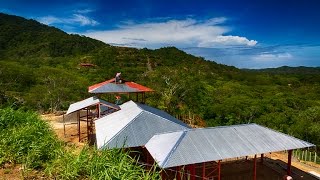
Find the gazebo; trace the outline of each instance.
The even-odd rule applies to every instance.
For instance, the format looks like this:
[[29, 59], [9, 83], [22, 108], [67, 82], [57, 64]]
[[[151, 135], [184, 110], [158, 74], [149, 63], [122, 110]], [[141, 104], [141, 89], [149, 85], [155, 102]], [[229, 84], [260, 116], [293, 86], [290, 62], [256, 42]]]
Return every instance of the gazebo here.
[[[131, 94], [135, 94], [136, 96], [136, 102], [146, 103], [145, 102], [145, 93], [148, 92], [153, 92], [155, 91], [150, 88], [146, 87], [137, 83], [125, 80], [120, 77], [121, 73], [117, 73], [115, 78], [102, 82], [93, 85], [88, 87], [88, 91], [89, 93], [98, 94], [110, 94], [108, 95], [115, 94], [127, 94], [130, 99]], [[110, 101], [110, 95], [108, 100]]]

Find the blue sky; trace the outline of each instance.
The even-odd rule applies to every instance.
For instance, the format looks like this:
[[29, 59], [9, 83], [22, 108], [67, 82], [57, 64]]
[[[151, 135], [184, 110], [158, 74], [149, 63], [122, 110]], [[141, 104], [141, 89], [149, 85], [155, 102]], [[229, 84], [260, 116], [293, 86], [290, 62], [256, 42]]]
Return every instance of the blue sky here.
[[58, 0], [54, 1], [34, 0], [0, 0], [0, 12], [31, 18], [48, 25], [57, 27], [69, 33], [75, 33], [88, 36], [114, 45], [136, 47], [141, 48], [145, 47], [153, 49], [168, 46], [175, 46], [191, 54], [224, 64], [235, 66], [239, 68], [263, 68], [285, 66], [320, 66], [320, 1], [316, 0], [225, 0], [196, 0], [192, 1], [184, 0], [164, 0], [160, 1], [152, 0], [108, 1]]

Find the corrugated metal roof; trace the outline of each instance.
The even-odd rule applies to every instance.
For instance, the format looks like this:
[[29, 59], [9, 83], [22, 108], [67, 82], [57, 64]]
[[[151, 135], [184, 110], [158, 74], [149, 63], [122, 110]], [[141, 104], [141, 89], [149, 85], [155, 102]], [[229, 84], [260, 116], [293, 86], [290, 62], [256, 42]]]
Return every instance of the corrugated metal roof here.
[[121, 110], [99, 119], [95, 121], [96, 132], [97, 146], [99, 148], [133, 147], [142, 146], [149, 141], [151, 137], [158, 133], [168, 132], [173, 131], [184, 130], [190, 128], [186, 124], [164, 112], [146, 105], [139, 104], [132, 101], [130, 101], [120, 105]]
[[[108, 102], [98, 98], [94, 96], [89, 98], [88, 98], [84, 100], [74, 103], [70, 105], [66, 114], [69, 114], [77, 111], [87, 107], [95, 105], [100, 103], [103, 106], [109, 107], [115, 109], [120, 109], [120, 107], [119, 106]], [[103, 107], [100, 108], [103, 109]]]
[[115, 78], [108, 80], [91, 86], [88, 88], [88, 92], [91, 93], [122, 93], [141, 92], [152, 92], [153, 90], [147, 87], [141, 85], [134, 82], [125, 82], [127, 81], [123, 80], [122, 79], [123, 83], [115, 83]]
[[273, 130], [256, 124], [246, 124], [244, 125], [225, 126], [212, 128], [193, 129], [176, 132], [160, 134], [153, 136], [145, 146], [161, 168], [165, 168], [211, 161], [214, 161], [232, 158], [279, 151], [296, 149], [314, 146], [313, 144]]

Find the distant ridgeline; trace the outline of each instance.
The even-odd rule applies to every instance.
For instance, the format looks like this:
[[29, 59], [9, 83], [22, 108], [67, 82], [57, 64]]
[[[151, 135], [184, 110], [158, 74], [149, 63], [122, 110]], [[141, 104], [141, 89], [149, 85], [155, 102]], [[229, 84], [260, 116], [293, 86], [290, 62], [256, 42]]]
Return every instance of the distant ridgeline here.
[[157, 91], [147, 97], [147, 104], [164, 110], [176, 116], [192, 114], [205, 120], [208, 126], [224, 125], [254, 122], [306, 140], [320, 146], [320, 77], [319, 68], [311, 68], [303, 67], [295, 68], [285, 67], [273, 69], [257, 70], [243, 70], [209, 61], [188, 54], [174, 47], [167, 47], [154, 50], [111, 46], [90, 38], [77, 35], [70, 35], [56, 28], [44, 25], [34, 20], [29, 20], [19, 17], [0, 13], [0, 106], [12, 106], [16, 108], [32, 109], [46, 112], [60, 110], [66, 110], [70, 103], [89, 97], [87, 90], [88, 86], [114, 77], [116, 72], [121, 72], [128, 80], [143, 84]]

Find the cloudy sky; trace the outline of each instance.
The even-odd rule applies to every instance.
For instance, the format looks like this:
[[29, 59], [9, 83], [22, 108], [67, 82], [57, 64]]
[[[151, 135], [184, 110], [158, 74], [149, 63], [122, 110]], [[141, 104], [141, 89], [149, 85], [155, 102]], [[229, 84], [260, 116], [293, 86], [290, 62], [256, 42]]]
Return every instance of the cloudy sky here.
[[155, 49], [166, 46], [175, 46], [188, 53], [224, 64], [231, 65], [241, 68], [261, 68], [286, 66], [320, 66], [320, 1], [316, 0], [223, 0], [196, 0], [192, 1], [184, 0], [124, 0], [120, 1], [76, 0], [57, 0], [53, 1], [37, 0], [12, 0], [8, 1], [0, 0], [0, 12], [17, 15], [34, 19], [42, 23], [59, 28], [69, 33], [75, 33], [91, 37], [113, 45]]

